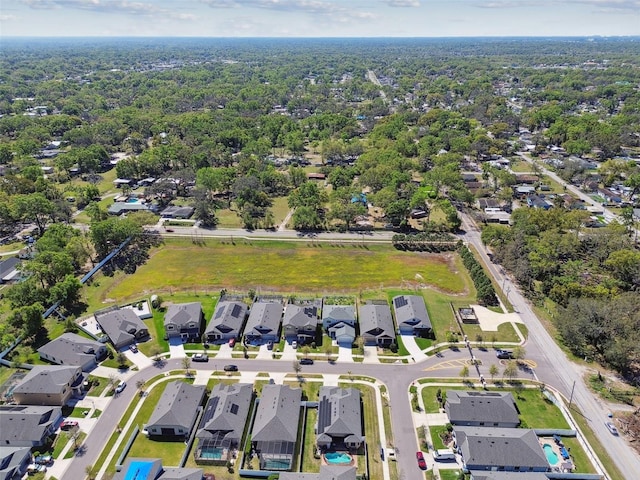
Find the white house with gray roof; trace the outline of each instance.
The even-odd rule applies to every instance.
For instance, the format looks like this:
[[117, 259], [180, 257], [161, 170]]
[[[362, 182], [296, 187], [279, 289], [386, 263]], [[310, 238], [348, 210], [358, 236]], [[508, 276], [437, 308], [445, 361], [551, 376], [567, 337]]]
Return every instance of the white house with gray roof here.
[[416, 295], [403, 295], [397, 296], [392, 299], [396, 321], [400, 334], [405, 335], [413, 335], [423, 337], [429, 335], [432, 331], [432, 326], [423, 297]]
[[293, 464], [300, 416], [301, 400], [301, 390], [284, 385], [268, 384], [263, 387], [253, 424], [251, 436], [252, 449], [258, 456], [261, 470], [290, 470]]
[[205, 330], [205, 334], [207, 342], [212, 343], [223, 343], [232, 338], [239, 338], [244, 325], [247, 313], [248, 307], [244, 302], [238, 301], [229, 301], [221, 299], [216, 306], [214, 313]]
[[253, 385], [240, 383], [229, 385], [219, 383], [214, 386], [201, 418], [196, 435], [198, 442], [194, 456], [197, 463], [213, 464], [218, 463], [225, 464], [227, 460], [241, 445], [242, 437], [253, 398]]
[[315, 429], [317, 437], [316, 442], [319, 447], [327, 450], [334, 448], [340, 449], [345, 448], [356, 450], [361, 446], [364, 441], [362, 426], [362, 411], [360, 391], [353, 388], [344, 388], [324, 386], [320, 388], [317, 420]]
[[88, 339], [74, 333], [64, 333], [64, 334], [42, 346], [38, 350], [41, 359], [46, 360], [61, 365], [78, 366], [85, 372], [94, 368], [107, 354], [107, 349], [105, 345], [97, 341]]
[[122, 348], [141, 340], [145, 340], [149, 337], [149, 332], [147, 327], [144, 323], [135, 313], [132, 309], [123, 308], [96, 315], [96, 320], [102, 330], [109, 338], [116, 349]]
[[203, 401], [206, 390], [206, 385], [193, 385], [180, 381], [174, 381], [167, 385], [150, 418], [145, 428], [150, 436], [189, 436], [198, 416], [198, 411]]
[[485, 426], [489, 427], [516, 428], [520, 422], [516, 405], [511, 392], [471, 391], [447, 390], [446, 395], [445, 411], [451, 424], [459, 426]]
[[370, 304], [361, 305], [359, 311], [359, 317], [360, 333], [365, 345], [374, 345], [388, 347], [391, 343], [395, 342], [395, 331], [391, 311], [388, 304]]
[[26, 447], [32, 448], [41, 446], [45, 444], [50, 436], [54, 434], [58, 424], [62, 417], [62, 411], [60, 407], [46, 406], [14, 405], [0, 405], [0, 444], [3, 446]]
[[270, 341], [276, 343], [279, 338], [279, 332], [282, 319], [283, 309], [283, 305], [281, 301], [273, 300], [267, 301], [262, 300], [253, 302], [244, 332], [244, 336], [247, 343], [260, 344]]
[[18, 385], [12, 391], [13, 400], [20, 405], [51, 405], [62, 406], [66, 404], [72, 396], [81, 394], [82, 385], [84, 378], [81, 367], [69, 366], [45, 365], [47, 366], [34, 366]]
[[322, 321], [323, 327], [331, 338], [337, 341], [338, 344], [350, 347], [355, 340], [356, 334], [355, 326], [356, 324], [356, 310], [354, 305], [342, 305], [324, 304], [322, 311]]
[[168, 308], [164, 318], [164, 323], [165, 333], [167, 338], [180, 338], [184, 341], [200, 341], [203, 323], [203, 314], [201, 302], [190, 302], [192, 303], [171, 304]]
[[470, 427], [454, 427], [454, 435], [458, 451], [462, 455], [463, 467], [470, 470], [495, 470], [529, 472], [545, 472], [550, 470], [550, 465], [533, 429], [509, 428]]
[[315, 340], [318, 323], [318, 306], [307, 304], [297, 305], [299, 304], [287, 304], [285, 308], [284, 316], [282, 324], [285, 337], [290, 341], [296, 341], [301, 345]]

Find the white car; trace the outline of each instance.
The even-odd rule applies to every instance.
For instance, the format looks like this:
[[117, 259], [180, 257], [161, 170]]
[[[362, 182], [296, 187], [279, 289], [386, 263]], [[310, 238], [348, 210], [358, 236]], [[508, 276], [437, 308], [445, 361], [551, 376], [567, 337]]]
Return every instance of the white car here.
[[612, 435], [618, 436], [619, 434], [618, 430], [612, 422], [605, 422], [605, 425]]
[[117, 385], [117, 386], [115, 389], [115, 393], [118, 394], [122, 392], [125, 388], [126, 386], [126, 382], [122, 381]]
[[295, 340], [291, 342], [291, 345], [293, 349], [297, 349], [298, 343], [297, 345], [297, 340], [296, 342]]

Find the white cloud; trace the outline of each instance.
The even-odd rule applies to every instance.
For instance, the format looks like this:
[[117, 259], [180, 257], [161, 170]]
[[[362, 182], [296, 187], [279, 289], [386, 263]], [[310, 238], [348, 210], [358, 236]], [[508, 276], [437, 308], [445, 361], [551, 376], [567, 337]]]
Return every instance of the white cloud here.
[[149, 16], [157, 16], [168, 17], [180, 20], [190, 20], [195, 19], [195, 15], [175, 12], [161, 8], [151, 3], [123, 0], [22, 0], [24, 4], [34, 9], [72, 9], [96, 12], [110, 14], [119, 14]]
[[13, 15], [1, 14], [0, 15], [0, 21], [12, 21], [17, 19], [17, 17]]
[[386, 0], [385, 2], [388, 6], [393, 7], [421, 7], [420, 0]]
[[640, 0], [569, 0], [570, 3], [587, 5], [595, 7], [600, 11], [614, 12], [623, 10], [638, 13], [640, 14]]

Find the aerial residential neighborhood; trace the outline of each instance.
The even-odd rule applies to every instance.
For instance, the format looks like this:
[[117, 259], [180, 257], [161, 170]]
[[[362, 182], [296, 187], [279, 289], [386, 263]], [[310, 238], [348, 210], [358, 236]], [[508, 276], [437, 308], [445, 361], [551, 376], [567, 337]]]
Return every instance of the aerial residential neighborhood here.
[[[546, 14], [535, 37], [514, 36], [503, 25], [522, 25], [523, 5], [431, 2], [302, 2], [186, 2], [162, 2], [15, 2], [2, 16], [0, 71], [0, 479], [203, 480], [636, 480], [640, 471], [640, 389], [640, 59], [636, 37], [560, 36]], [[436, 28], [440, 22], [426, 21], [427, 9], [431, 14], [468, 15], [492, 30], [476, 38], [455, 29], [443, 38], [396, 38], [416, 22]], [[578, 9], [595, 33], [623, 10], [633, 17], [634, 7], [621, 3], [596, 22], [582, 2], [561, 2], [554, 16]], [[46, 32], [68, 25], [67, 39], [4, 34], [22, 23], [25, 15]], [[157, 29], [190, 24], [194, 31], [181, 39]], [[308, 38], [280, 37], [285, 28], [308, 28]], [[358, 38], [367, 23], [380, 26], [375, 38]], [[205, 17], [220, 32], [198, 38]], [[346, 26], [341, 39], [313, 37]], [[135, 37], [115, 37], [133, 24]], [[82, 37], [86, 23], [98, 36]], [[532, 19], [542, 11], [527, 3]]]

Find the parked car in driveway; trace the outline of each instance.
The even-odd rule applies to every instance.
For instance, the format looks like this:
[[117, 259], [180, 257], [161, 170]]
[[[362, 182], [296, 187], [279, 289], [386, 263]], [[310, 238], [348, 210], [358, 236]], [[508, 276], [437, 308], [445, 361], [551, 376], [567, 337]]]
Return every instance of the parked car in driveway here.
[[426, 462], [422, 451], [418, 451], [416, 454], [416, 456], [419, 468], [423, 470], [426, 470], [427, 468]]
[[48, 465], [52, 463], [54, 458], [50, 455], [39, 455], [34, 458], [34, 463], [40, 465]]
[[74, 421], [66, 420], [61, 423], [60, 428], [62, 430], [69, 430], [79, 425], [77, 421]]
[[207, 355], [203, 353], [196, 353], [191, 357], [192, 361], [197, 362], [208, 362], [208, 358], [209, 359]]
[[228, 343], [229, 347], [233, 348], [234, 346], [235, 348], [236, 340], [235, 338], [230, 338], [232, 339], [229, 339]]
[[131, 344], [129, 347], [130, 351], [134, 353], [138, 353], [138, 349], [136, 345], [135, 344]]
[[612, 422], [605, 422], [605, 425], [612, 435], [618, 436], [619, 434], [618, 430]]

